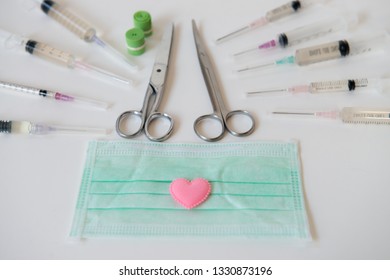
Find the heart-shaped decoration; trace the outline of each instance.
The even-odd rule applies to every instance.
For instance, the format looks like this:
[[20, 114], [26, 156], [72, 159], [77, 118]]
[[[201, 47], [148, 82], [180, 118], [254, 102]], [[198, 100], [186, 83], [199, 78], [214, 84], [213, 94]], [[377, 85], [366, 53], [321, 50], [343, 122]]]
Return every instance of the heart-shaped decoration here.
[[186, 208], [189, 209], [196, 207], [205, 201], [209, 195], [211, 191], [211, 187], [210, 183], [206, 180], [202, 178], [198, 178], [191, 181], [181, 178], [180, 178], [173, 181], [170, 186], [170, 192], [173, 198], [179, 203]]

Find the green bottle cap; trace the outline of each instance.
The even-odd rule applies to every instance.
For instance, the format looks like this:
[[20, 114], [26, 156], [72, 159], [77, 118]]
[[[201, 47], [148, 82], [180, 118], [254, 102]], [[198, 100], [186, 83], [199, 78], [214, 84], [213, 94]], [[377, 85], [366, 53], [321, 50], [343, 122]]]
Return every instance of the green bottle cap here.
[[139, 28], [143, 30], [145, 34], [145, 37], [152, 35], [152, 25], [151, 16], [148, 12], [144, 11], [138, 11], [134, 14], [133, 19], [134, 17], [134, 26]]
[[128, 51], [129, 54], [137, 56], [143, 54], [145, 51], [145, 36], [144, 31], [139, 28], [131, 28], [133, 29], [129, 29], [126, 33], [126, 39]]

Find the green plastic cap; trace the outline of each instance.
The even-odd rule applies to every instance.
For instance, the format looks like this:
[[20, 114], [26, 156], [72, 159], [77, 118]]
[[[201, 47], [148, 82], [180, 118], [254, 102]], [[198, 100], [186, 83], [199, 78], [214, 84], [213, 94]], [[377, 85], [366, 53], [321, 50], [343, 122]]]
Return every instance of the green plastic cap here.
[[126, 33], [126, 39], [128, 51], [129, 54], [137, 56], [143, 54], [145, 51], [145, 36], [144, 31], [139, 28], [131, 28], [133, 29], [129, 29]]
[[152, 35], [152, 25], [151, 16], [148, 12], [144, 11], [138, 11], [134, 14], [133, 19], [134, 17], [134, 26], [139, 28], [143, 30], [145, 34], [146, 37]]

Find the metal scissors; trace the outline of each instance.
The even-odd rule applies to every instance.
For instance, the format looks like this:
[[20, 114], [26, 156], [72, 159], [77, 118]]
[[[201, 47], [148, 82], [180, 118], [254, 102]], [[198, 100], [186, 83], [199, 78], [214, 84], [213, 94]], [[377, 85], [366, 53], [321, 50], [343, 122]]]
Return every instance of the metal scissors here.
[[[222, 139], [226, 131], [235, 136], [241, 137], [250, 135], [254, 131], [255, 125], [255, 121], [252, 115], [248, 111], [242, 110], [228, 111], [225, 106], [220, 88], [219, 88], [215, 73], [213, 69], [211, 61], [207, 53], [203, 42], [201, 38], [195, 22], [193, 19], [192, 24], [194, 37], [199, 61], [203, 76], [206, 84], [213, 109], [213, 113], [201, 116], [194, 121], [194, 130], [198, 137], [206, 141], [213, 142]], [[217, 131], [217, 136], [208, 136], [203, 133], [206, 120], [207, 121], [217, 122], [221, 127], [220, 131]], [[231, 122], [229, 122], [238, 117], [245, 120], [245, 122], [249, 124], [247, 129], [245, 126], [244, 131], [237, 131]]]
[[[148, 87], [145, 96], [142, 109], [138, 111], [136, 110], [126, 111], [119, 116], [116, 122], [116, 130], [119, 135], [124, 138], [133, 138], [143, 132], [149, 140], [158, 142], [166, 140], [172, 134], [174, 121], [168, 114], [159, 112], [158, 109], [163, 96], [168, 69], [174, 30], [174, 26], [171, 22], [166, 28], [156, 57]], [[158, 119], [168, 121], [170, 127], [161, 135], [152, 135], [151, 124]], [[130, 131], [123, 126], [133, 118], [140, 118], [140, 125], [136, 131]]]

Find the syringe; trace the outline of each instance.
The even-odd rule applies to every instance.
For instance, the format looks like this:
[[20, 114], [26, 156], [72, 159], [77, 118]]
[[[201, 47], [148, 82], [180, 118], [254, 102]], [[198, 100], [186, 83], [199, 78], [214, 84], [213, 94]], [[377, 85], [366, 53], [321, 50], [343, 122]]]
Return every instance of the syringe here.
[[249, 71], [265, 69], [283, 65], [296, 64], [300, 66], [304, 66], [312, 64], [336, 59], [370, 52], [378, 50], [383, 50], [388, 44], [388, 37], [386, 33], [378, 36], [369, 38], [364, 40], [358, 40], [354, 39], [348, 40], [342, 40], [323, 44], [297, 50], [294, 55], [289, 56], [267, 63], [263, 64], [251, 65], [235, 70], [240, 73], [244, 73]]
[[297, 12], [313, 4], [324, 2], [327, 0], [301, 0], [297, 1], [291, 1], [285, 4], [275, 8], [269, 11], [262, 17], [253, 21], [246, 25], [217, 39], [215, 43], [221, 43], [238, 36], [251, 30], [255, 28], [263, 26], [267, 24], [278, 20], [284, 18]]
[[284, 48], [290, 47], [301, 43], [307, 41], [312, 40], [331, 33], [346, 30], [348, 27], [357, 22], [357, 17], [351, 17], [346, 19], [339, 17], [330, 18], [306, 25], [297, 28], [289, 31], [278, 34], [275, 39], [267, 41], [233, 54], [234, 58], [238, 58], [246, 54], [254, 53], [258, 53], [261, 51], [277, 48], [277, 47]]
[[97, 36], [96, 30], [83, 20], [79, 17], [69, 11], [57, 3], [51, 0], [33, 0], [39, 3], [42, 11], [50, 17], [55, 20], [83, 40], [89, 43], [92, 42], [103, 48], [105, 51], [114, 57], [118, 58], [122, 61], [126, 62], [133, 70], [137, 70], [138, 66], [132, 61], [110, 45]]
[[77, 58], [72, 54], [66, 52], [55, 48], [44, 43], [34, 40], [16, 35], [0, 29], [0, 38], [4, 43], [5, 47], [11, 49], [17, 47], [21, 48], [28, 53], [37, 57], [47, 60], [51, 62], [55, 62], [63, 66], [73, 69], [80, 69], [86, 71], [90, 73], [98, 74], [98, 76], [110, 79], [110, 81], [114, 80], [128, 85], [132, 85], [133, 81], [129, 79], [122, 77], [100, 68], [89, 64]]
[[54, 100], [59, 101], [66, 102], [71, 104], [75, 104], [86, 105], [95, 107], [103, 109], [107, 109], [110, 105], [106, 102], [100, 101], [99, 100], [76, 96], [72, 96], [67, 94], [43, 89], [39, 89], [27, 86], [11, 83], [0, 81], [0, 88], [8, 89], [24, 93]]
[[341, 119], [343, 123], [364, 124], [385, 124], [390, 125], [390, 108], [374, 108], [352, 107], [345, 107], [340, 110], [319, 111], [311, 110], [291, 110], [273, 111], [272, 114], [274, 115], [294, 117], [293, 116], [311, 117], [318, 118], [337, 119]]
[[52, 133], [61, 134], [99, 134], [106, 135], [110, 133], [111, 131], [107, 129], [99, 128], [86, 127], [72, 126], [67, 126], [55, 125], [39, 123], [35, 123], [27, 121], [10, 121], [0, 120], [0, 133], [13, 134], [22, 134], [39, 135], [54, 134]]
[[291, 87], [281, 88], [274, 88], [264, 89], [253, 91], [246, 92], [248, 96], [264, 96], [287, 95], [295, 95], [305, 93], [313, 94], [342, 92], [347, 93], [356, 93], [368, 90], [375, 90], [379, 93], [382, 89], [382, 79], [372, 78], [359, 78], [357, 79], [350, 79], [340, 80], [324, 81], [312, 82], [308, 84], [299, 85], [295, 85]]

